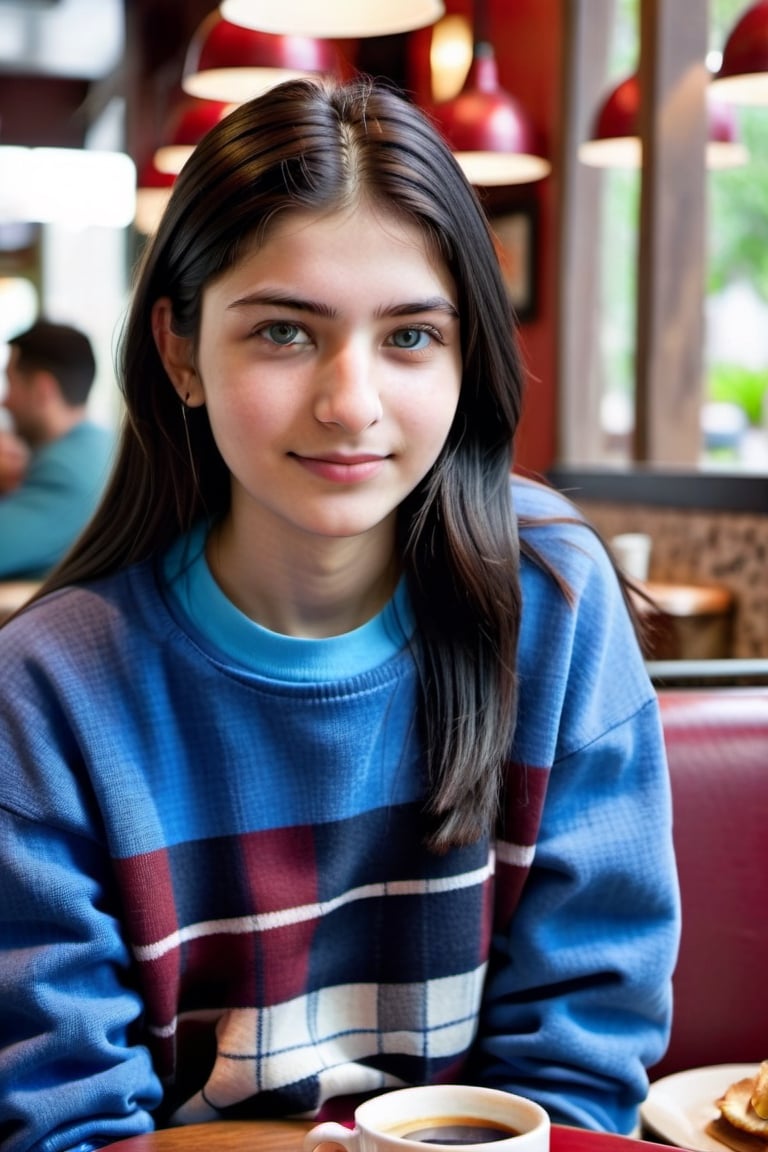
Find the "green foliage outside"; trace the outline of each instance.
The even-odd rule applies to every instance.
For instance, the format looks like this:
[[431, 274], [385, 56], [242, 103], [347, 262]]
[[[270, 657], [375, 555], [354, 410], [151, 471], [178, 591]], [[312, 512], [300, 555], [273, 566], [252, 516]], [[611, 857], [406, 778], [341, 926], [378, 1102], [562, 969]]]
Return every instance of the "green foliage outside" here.
[[[749, 161], [743, 168], [708, 172], [708, 263], [705, 291], [714, 297], [735, 283], [747, 284], [759, 299], [768, 304], [768, 107], [744, 107], [734, 109], [741, 138], [749, 151]], [[606, 173], [604, 186], [605, 208], [601, 240], [604, 325], [602, 335], [603, 388], [607, 391], [631, 397], [634, 387], [637, 234], [639, 218], [639, 173], [614, 171]], [[707, 364], [703, 398], [712, 402], [735, 403], [744, 410], [751, 425], [762, 424], [768, 383], [768, 367], [760, 371], [737, 362]], [[616, 0], [611, 63], [614, 81], [636, 68], [639, 48], [639, 0]], [[748, 6], [748, 0], [709, 0], [711, 49], [722, 50], [728, 31]]]
[[718, 293], [735, 280], [742, 280], [750, 284], [761, 298], [768, 301], [768, 107], [760, 108], [742, 108], [736, 110], [742, 138], [749, 152], [749, 162], [740, 168], [710, 173], [709, 189], [710, 203], [708, 293]]
[[[749, 162], [743, 167], [710, 174], [709, 189], [708, 271], [707, 290], [709, 294], [721, 293], [730, 283], [739, 282], [749, 285], [761, 300], [768, 301], [768, 108], [738, 108], [737, 115], [742, 138], [749, 152]], [[768, 367], [757, 370], [737, 363], [708, 365], [706, 392], [709, 400], [736, 403], [743, 409], [753, 426], [763, 422], [764, 395], [768, 389]]]
[[742, 408], [751, 425], [760, 425], [763, 421], [764, 396], [768, 388], [768, 369], [757, 370], [734, 364], [715, 364], [710, 368], [708, 376], [708, 399], [715, 402], [733, 403]]
[[[742, 168], [710, 173], [709, 186], [708, 273], [706, 291], [715, 296], [737, 281], [749, 285], [759, 299], [768, 303], [768, 107], [742, 107], [735, 110], [741, 137], [749, 152], [749, 162]], [[737, 363], [717, 363], [708, 366], [706, 394], [710, 401], [736, 403], [743, 409], [751, 425], [760, 425], [763, 420], [765, 395], [768, 390], [768, 367], [759, 370]], [[745, 0], [710, 0], [710, 18], [713, 47], [722, 48], [728, 31], [747, 7]]]

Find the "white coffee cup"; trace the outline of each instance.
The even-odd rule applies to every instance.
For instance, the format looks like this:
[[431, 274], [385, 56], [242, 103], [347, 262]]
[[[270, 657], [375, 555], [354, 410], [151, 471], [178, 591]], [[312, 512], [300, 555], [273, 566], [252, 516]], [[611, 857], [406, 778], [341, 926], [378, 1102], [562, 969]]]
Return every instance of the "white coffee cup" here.
[[613, 537], [610, 541], [610, 547], [617, 564], [624, 574], [630, 578], [643, 582], [648, 579], [652, 542], [651, 537], [644, 533], [623, 533]]
[[390, 1091], [371, 1098], [359, 1105], [354, 1114], [355, 1126], [351, 1129], [335, 1122], [319, 1123], [304, 1137], [303, 1152], [313, 1152], [319, 1145], [329, 1143], [350, 1152], [453, 1152], [458, 1144], [467, 1152], [549, 1152], [550, 1118], [542, 1107], [529, 1099], [499, 1090], [467, 1085], [442, 1084]]

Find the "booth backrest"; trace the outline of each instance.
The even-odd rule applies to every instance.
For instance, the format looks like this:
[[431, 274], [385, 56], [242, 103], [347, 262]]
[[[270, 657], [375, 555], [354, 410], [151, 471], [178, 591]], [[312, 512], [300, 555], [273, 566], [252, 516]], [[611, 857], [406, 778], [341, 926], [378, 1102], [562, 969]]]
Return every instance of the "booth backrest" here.
[[768, 1058], [768, 687], [743, 688], [659, 689], [673, 797], [674, 837], [681, 889], [683, 927], [680, 954], [674, 977], [674, 1013], [671, 1040], [666, 1057], [649, 1072], [652, 1079], [687, 1068], [724, 1063], [758, 1062]]

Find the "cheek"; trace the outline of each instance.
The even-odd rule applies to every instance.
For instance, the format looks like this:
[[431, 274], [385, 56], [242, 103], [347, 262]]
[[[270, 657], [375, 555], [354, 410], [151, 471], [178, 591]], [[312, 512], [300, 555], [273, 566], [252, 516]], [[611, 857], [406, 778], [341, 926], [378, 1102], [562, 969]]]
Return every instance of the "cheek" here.
[[229, 471], [236, 474], [241, 471], [246, 460], [254, 455], [255, 441], [261, 422], [248, 411], [250, 407], [244, 400], [228, 394], [221, 395], [218, 391], [212, 390], [206, 394], [206, 406], [213, 436], [219, 451]]
[[455, 386], [447, 388], [443, 385], [412, 410], [413, 430], [418, 433], [426, 449], [427, 445], [434, 455], [438, 454], [446, 440], [453, 422], [458, 405], [460, 385], [457, 380]]
[[228, 445], [233, 448], [266, 439], [279, 428], [281, 421], [281, 408], [278, 391], [264, 387], [264, 382], [242, 380], [237, 382], [231, 378], [223, 379], [218, 376], [207, 378], [205, 382], [206, 403], [213, 432], [221, 451]]
[[449, 434], [455, 412], [455, 405], [442, 404], [437, 410], [433, 407], [419, 413], [418, 418], [414, 417], [407, 430], [406, 434], [410, 449], [409, 453], [413, 478], [422, 477], [430, 470], [440, 456]]

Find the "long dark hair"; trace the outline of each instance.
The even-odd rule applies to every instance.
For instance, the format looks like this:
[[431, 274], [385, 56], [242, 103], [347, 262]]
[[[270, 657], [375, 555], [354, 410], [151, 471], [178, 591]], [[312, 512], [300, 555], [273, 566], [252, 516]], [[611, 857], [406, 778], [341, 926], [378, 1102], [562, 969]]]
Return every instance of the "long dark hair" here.
[[521, 412], [522, 372], [514, 335], [515, 324], [487, 222], [478, 200], [446, 144], [425, 115], [393, 88], [361, 77], [345, 83], [290, 81], [239, 107], [207, 135], [183, 168], [156, 234], [145, 250], [121, 341], [118, 373], [126, 405], [116, 464], [101, 505], [74, 548], [46, 582], [43, 591], [106, 574], [160, 551], [198, 518], [221, 519], [230, 504], [229, 474], [215, 444], [205, 408], [188, 409], [186, 429], [178, 398], [162, 366], [152, 335], [151, 310], [158, 297], [170, 297], [175, 332], [197, 339], [203, 291], [209, 282], [236, 263], [245, 246], [261, 240], [278, 213], [335, 209], [366, 197], [418, 224], [450, 271], [457, 287], [462, 336], [463, 376], [457, 413], [444, 448], [432, 470], [398, 510], [399, 548], [417, 622], [415, 651], [421, 679], [422, 713], [429, 777], [430, 844], [437, 850], [473, 841], [493, 824], [501, 770], [509, 751], [516, 715], [516, 656], [520, 619], [519, 546], [509, 490], [511, 448]]

